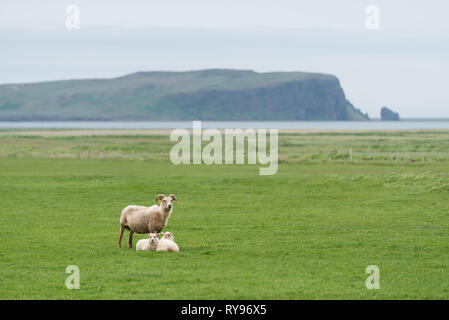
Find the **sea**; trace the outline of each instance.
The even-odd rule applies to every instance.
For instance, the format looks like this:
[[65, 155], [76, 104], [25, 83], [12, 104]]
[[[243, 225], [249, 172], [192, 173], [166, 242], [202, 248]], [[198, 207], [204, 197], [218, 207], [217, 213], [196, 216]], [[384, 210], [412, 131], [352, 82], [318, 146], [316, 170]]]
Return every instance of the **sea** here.
[[[302, 130], [427, 130], [440, 130], [449, 129], [449, 119], [440, 120], [436, 119], [417, 119], [412, 120], [390, 121], [370, 120], [372, 121], [201, 121], [201, 129], [215, 128], [218, 129], [234, 129], [238, 128], [245, 129], [251, 128], [256, 129]], [[0, 129], [128, 129], [175, 129], [180, 128], [191, 129], [193, 124], [192, 121], [0, 121]]]

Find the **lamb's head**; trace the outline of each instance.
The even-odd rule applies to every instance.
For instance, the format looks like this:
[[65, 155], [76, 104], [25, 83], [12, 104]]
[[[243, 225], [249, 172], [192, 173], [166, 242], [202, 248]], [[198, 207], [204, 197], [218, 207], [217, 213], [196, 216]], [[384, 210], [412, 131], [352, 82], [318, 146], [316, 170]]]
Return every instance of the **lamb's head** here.
[[150, 247], [155, 248], [157, 245], [159, 241], [159, 237], [154, 233], [152, 233], [148, 235], [148, 238], [150, 243]]
[[156, 198], [156, 201], [160, 200], [161, 202], [160, 206], [161, 208], [169, 211], [170, 210], [173, 208], [173, 202], [177, 200], [174, 194], [172, 194], [169, 196], [168, 197], [162, 194], [158, 194]]
[[164, 232], [163, 235], [163, 239], [165, 239], [169, 240], [174, 241], [174, 237], [173, 233], [169, 232]]

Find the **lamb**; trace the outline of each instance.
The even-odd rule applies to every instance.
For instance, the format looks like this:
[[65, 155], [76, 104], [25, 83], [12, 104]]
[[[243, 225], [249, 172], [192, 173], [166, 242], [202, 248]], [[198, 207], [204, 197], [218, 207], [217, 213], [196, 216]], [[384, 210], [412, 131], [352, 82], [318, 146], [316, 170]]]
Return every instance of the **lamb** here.
[[165, 232], [163, 235], [162, 239], [160, 239], [156, 247], [156, 251], [164, 251], [175, 252], [179, 252], [179, 250], [178, 246], [174, 241], [174, 237], [173, 233], [169, 232]]
[[136, 249], [137, 251], [144, 250], [149, 250], [153, 251], [157, 249], [156, 248], [159, 242], [159, 238], [156, 233], [152, 233], [148, 235], [148, 239], [142, 239], [138, 241], [136, 245]]
[[131, 205], [122, 210], [120, 220], [120, 230], [118, 248], [121, 248], [121, 242], [123, 235], [124, 229], [129, 230], [128, 248], [132, 248], [132, 238], [134, 232], [141, 233], [160, 233], [164, 227], [166, 227], [168, 220], [171, 215], [173, 208], [173, 201], [178, 201], [173, 193], [167, 197], [162, 194], [156, 195], [156, 201], [161, 200], [160, 206], [154, 205], [150, 207]]

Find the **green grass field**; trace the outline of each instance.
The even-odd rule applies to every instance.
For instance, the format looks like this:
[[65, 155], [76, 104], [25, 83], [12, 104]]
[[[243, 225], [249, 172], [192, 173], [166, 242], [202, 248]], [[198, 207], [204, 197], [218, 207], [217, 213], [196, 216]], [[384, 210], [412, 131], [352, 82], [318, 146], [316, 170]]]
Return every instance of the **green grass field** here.
[[[118, 135], [40, 136], [38, 131], [25, 134], [4, 130], [0, 135], [0, 198], [1, 210], [0, 239], [0, 299], [447, 299], [449, 295], [449, 132], [317, 133], [280, 135], [279, 172], [273, 176], [258, 176], [259, 165], [172, 165], [168, 158], [171, 145], [166, 135]], [[173, 232], [180, 249], [178, 254], [163, 252], [138, 252], [126, 248], [127, 231], [121, 249], [117, 249], [120, 210], [130, 204], [152, 205], [157, 193], [175, 193], [178, 199], [166, 230]], [[77, 265], [80, 270], [81, 286], [80, 290], [68, 290], [65, 286], [67, 265]], [[380, 270], [380, 290], [367, 290], [365, 268], [376, 264]], [[134, 244], [145, 236], [135, 234]], [[353, 149], [353, 162], [349, 161], [349, 149]]]

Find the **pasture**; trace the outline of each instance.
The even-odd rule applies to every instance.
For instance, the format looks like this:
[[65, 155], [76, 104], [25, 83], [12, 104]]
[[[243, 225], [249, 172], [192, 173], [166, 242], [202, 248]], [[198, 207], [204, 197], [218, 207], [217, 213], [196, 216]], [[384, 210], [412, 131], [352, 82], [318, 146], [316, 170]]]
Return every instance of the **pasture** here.
[[[449, 290], [449, 131], [337, 132], [284, 133], [279, 136], [279, 170], [275, 176], [259, 176], [259, 165], [174, 165], [168, 160], [172, 144], [163, 132], [91, 132], [36, 131], [20, 132], [4, 130], [0, 132], [0, 299], [448, 299]], [[178, 199], [166, 230], [173, 232], [180, 249], [178, 254], [163, 252], [140, 252], [126, 248], [127, 230], [124, 236], [122, 249], [117, 249], [120, 211], [129, 204], [152, 205], [157, 193], [175, 194]], [[80, 290], [68, 290], [65, 286], [67, 265], [77, 265], [80, 270]], [[380, 290], [367, 290], [365, 268], [376, 264], [380, 271]], [[133, 245], [145, 235], [135, 234]]]

